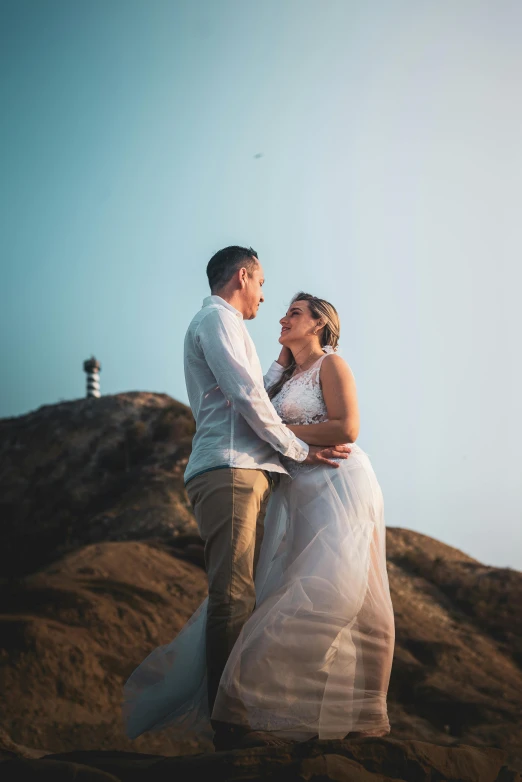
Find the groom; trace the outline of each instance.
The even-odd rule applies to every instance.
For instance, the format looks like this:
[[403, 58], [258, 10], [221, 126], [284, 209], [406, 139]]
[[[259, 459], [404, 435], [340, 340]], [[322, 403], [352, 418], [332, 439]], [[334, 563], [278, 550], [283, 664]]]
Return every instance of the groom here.
[[[255, 250], [232, 245], [217, 252], [208, 263], [207, 272], [211, 292], [189, 326], [184, 343], [184, 365], [187, 390], [196, 425], [192, 451], [185, 473], [185, 485], [205, 547], [205, 559], [209, 592], [206, 634], [206, 649], [209, 709], [211, 714], [224, 667], [242, 627], [251, 614], [255, 604], [254, 574], [263, 534], [263, 522], [270, 493], [278, 474], [287, 473], [278, 460], [278, 453], [299, 462], [328, 464], [338, 468], [334, 458], [347, 458], [350, 449], [345, 446], [322, 448], [305, 445], [282, 423], [264, 390], [277, 382], [284, 368], [274, 361], [264, 379], [255, 347], [243, 321], [256, 318], [263, 296], [264, 273]], [[237, 744], [243, 731], [238, 726], [213, 721], [215, 749], [226, 749]]]

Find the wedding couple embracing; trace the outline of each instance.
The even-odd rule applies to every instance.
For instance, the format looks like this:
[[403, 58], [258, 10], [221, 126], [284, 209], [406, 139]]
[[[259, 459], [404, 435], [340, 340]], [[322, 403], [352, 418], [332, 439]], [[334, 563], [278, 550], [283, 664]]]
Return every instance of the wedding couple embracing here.
[[339, 316], [330, 302], [299, 292], [281, 319], [280, 354], [265, 376], [244, 321], [255, 318], [263, 298], [264, 272], [254, 249], [232, 246], [217, 252], [206, 266], [211, 293], [190, 324], [185, 339], [185, 376], [196, 432], [184, 480], [204, 545], [209, 596], [171, 643], [153, 650], [125, 683], [123, 713], [128, 737], [172, 727], [189, 733], [213, 726], [215, 750], [361, 735], [381, 736], [390, 732], [386, 700], [394, 646], [394, 621], [386, 568], [383, 496], [368, 456], [355, 443], [360, 425], [354, 379], [348, 364], [336, 353], [340, 332]]

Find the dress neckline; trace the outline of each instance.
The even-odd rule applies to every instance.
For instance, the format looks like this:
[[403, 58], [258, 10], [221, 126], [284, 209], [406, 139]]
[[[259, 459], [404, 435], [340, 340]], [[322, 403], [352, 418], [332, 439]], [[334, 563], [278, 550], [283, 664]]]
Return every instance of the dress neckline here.
[[318, 358], [308, 369], [302, 371], [296, 374], [293, 374], [289, 379], [291, 380], [295, 378], [301, 377], [306, 374], [314, 368], [318, 362], [322, 361], [326, 356], [328, 354], [324, 353], [323, 354], [323, 355]]

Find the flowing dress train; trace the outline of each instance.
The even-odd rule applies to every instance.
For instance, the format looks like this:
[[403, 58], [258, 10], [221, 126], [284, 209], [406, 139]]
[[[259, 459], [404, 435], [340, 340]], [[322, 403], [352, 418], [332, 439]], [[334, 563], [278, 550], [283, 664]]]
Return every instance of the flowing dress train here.
[[[389, 733], [386, 699], [394, 647], [394, 621], [386, 568], [383, 496], [368, 456], [353, 443], [351, 456], [337, 468], [284, 462], [292, 478], [284, 476], [271, 496], [265, 520], [265, 533], [256, 574], [256, 608], [237, 639], [222, 677], [211, 718], [273, 732], [295, 740], [341, 738], [353, 731], [382, 735]], [[183, 732], [201, 732], [209, 727], [205, 665], [206, 600], [172, 642], [153, 651], [133, 673], [125, 685], [123, 711], [128, 736], [133, 738], [148, 730], [171, 728]], [[307, 371], [290, 379], [272, 401], [284, 422], [292, 424], [309, 424], [327, 420], [319, 377], [323, 357]]]

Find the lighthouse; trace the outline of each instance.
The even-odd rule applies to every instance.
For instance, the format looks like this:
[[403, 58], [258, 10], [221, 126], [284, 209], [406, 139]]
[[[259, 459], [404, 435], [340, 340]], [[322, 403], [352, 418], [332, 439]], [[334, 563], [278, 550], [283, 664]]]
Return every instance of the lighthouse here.
[[101, 370], [101, 364], [92, 356], [89, 360], [84, 361], [83, 368], [87, 375], [87, 397], [100, 398], [100, 381], [99, 374]]

